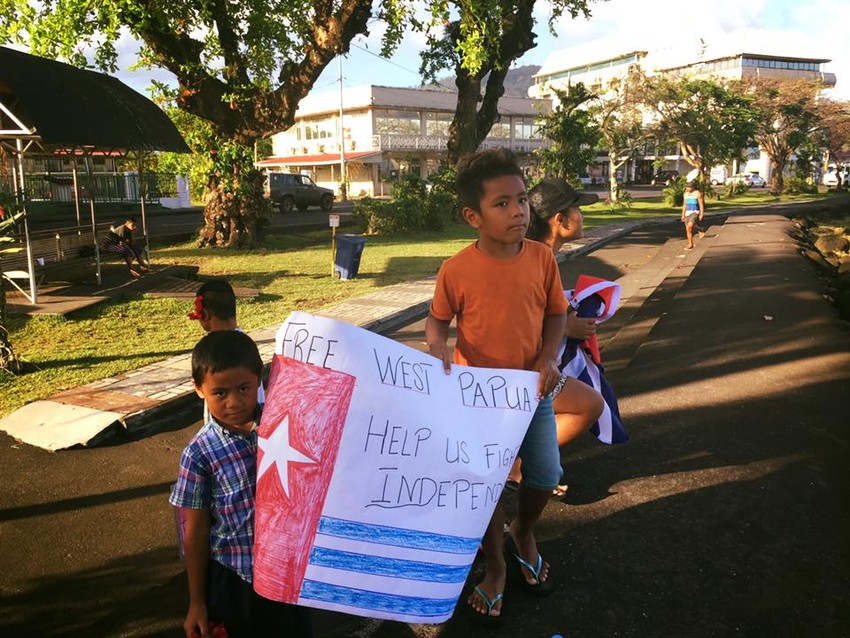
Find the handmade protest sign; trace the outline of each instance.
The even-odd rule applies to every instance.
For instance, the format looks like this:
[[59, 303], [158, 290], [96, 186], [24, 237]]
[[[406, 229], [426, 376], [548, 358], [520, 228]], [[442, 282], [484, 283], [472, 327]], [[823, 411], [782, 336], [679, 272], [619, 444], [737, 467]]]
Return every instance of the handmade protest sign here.
[[447, 376], [436, 358], [347, 323], [303, 313], [293, 313], [280, 328], [260, 430], [255, 525], [254, 588], [269, 599], [372, 617], [419, 623], [440, 623], [451, 617], [482, 537], [537, 404], [537, 374], [528, 371], [473, 368], [455, 365]]

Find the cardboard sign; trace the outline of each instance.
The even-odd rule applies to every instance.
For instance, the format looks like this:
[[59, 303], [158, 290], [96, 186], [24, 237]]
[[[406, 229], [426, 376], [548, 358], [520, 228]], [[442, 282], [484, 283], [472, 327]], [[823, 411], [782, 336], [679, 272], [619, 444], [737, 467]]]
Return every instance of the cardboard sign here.
[[342, 322], [303, 313], [293, 313], [278, 330], [275, 355], [259, 435], [254, 574], [256, 591], [269, 599], [372, 617], [415, 623], [440, 623], [451, 617], [482, 537], [535, 410], [538, 374], [526, 371], [486, 369], [454, 365], [448, 376], [437, 359], [391, 340]]

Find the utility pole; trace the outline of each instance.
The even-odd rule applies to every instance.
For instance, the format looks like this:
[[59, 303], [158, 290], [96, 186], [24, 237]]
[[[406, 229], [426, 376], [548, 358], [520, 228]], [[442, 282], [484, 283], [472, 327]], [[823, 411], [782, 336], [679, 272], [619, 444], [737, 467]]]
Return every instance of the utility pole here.
[[340, 87], [339, 92], [340, 99], [339, 108], [339, 129], [340, 151], [340, 195], [343, 202], [347, 201], [346, 171], [345, 156], [345, 141], [343, 117], [344, 117], [343, 94], [343, 67], [342, 62], [343, 56], [341, 53], [338, 57], [339, 79], [339, 83]]

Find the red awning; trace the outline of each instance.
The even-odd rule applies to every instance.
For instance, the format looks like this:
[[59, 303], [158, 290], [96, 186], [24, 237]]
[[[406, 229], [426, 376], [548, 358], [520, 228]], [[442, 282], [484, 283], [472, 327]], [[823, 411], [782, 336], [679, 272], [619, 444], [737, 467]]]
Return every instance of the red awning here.
[[[281, 157], [273, 157], [267, 158], [256, 163], [257, 167], [298, 166], [310, 166], [340, 164], [341, 160], [340, 154], [333, 154], [323, 153], [325, 154], [301, 155]], [[349, 152], [345, 153], [345, 162], [355, 162], [376, 163], [380, 162], [381, 151], [361, 151], [359, 152]]]

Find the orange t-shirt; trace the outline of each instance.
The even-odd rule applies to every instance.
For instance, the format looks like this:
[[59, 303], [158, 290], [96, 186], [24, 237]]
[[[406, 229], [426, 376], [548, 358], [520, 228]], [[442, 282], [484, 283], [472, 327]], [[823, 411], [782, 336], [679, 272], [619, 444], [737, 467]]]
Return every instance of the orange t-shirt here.
[[541, 347], [544, 316], [564, 314], [567, 308], [557, 264], [549, 247], [534, 241], [524, 240], [517, 255], [506, 260], [489, 257], [472, 244], [444, 262], [439, 272], [430, 312], [437, 320], [449, 321], [457, 315], [457, 339], [454, 356], [457, 363], [480, 367], [531, 369]]

